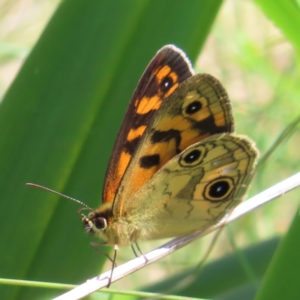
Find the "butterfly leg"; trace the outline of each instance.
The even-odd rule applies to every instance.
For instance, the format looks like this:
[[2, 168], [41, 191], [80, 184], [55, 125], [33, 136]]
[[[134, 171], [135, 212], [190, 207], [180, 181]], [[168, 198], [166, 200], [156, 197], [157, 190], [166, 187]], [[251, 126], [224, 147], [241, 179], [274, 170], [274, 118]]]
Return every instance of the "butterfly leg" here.
[[114, 255], [112, 261], [112, 266], [110, 275], [109, 280], [107, 286], [107, 288], [111, 285], [113, 272], [115, 267], [116, 267], [116, 263], [114, 262], [116, 262], [117, 252], [119, 248], [118, 249], [118, 245], [115, 245], [114, 248]]
[[[139, 252], [144, 258], [145, 259], [145, 263], [149, 262], [148, 261], [147, 257], [145, 256], [138, 244], [139, 243], [134, 243], [134, 244], [136, 248]], [[135, 256], [135, 257], [139, 257], [138, 256], [133, 246], [133, 244], [131, 244], [131, 247], [133, 252]]]
[[[110, 257], [109, 254], [105, 253], [105, 252], [98, 248], [98, 246], [101, 246], [108, 245], [104, 242], [91, 242], [90, 244], [95, 250], [109, 259], [113, 264], [113, 261], [114, 263], [113, 258]], [[115, 266], [117, 266], [116, 264], [115, 262]]]
[[137, 256], [138, 258], [138, 255], [133, 245], [134, 244], [131, 244], [131, 248], [136, 258]]

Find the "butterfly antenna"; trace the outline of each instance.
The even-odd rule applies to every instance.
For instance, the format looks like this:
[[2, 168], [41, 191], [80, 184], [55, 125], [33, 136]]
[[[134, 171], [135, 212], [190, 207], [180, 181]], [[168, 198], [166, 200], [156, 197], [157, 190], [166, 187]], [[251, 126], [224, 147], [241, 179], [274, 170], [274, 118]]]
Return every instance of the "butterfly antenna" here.
[[93, 209], [91, 208], [87, 205], [81, 201], [71, 197], [63, 194], [54, 190], [51, 189], [37, 184], [31, 183], [26, 183], [27, 186], [29, 186], [37, 188], [48, 191], [49, 192], [56, 194], [60, 196], [68, 199], [78, 203], [82, 205], [88, 209], [91, 210]]

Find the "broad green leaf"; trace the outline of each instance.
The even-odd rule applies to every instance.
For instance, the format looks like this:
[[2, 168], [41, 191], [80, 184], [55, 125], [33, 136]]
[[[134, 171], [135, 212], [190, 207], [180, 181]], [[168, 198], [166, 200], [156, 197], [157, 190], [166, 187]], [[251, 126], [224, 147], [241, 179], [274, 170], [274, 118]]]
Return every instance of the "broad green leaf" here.
[[[73, 283], [79, 283], [99, 273], [106, 258], [95, 251], [89, 245], [90, 239], [84, 233], [77, 213], [78, 205], [54, 195], [24, 186], [26, 182], [35, 182], [82, 200], [92, 207], [100, 206], [103, 179], [115, 138], [127, 105], [142, 72], [155, 53], [165, 44], [173, 43], [182, 48], [194, 62], [206, 38], [221, 2], [208, 0], [184, 2], [177, 0], [154, 1], [138, 0], [124, 1], [68, 0], [61, 3], [7, 93], [0, 108], [0, 154], [1, 221], [0, 276], [8, 278]], [[41, 290], [0, 286], [1, 299], [27, 299], [48, 298], [58, 291], [47, 293]]]

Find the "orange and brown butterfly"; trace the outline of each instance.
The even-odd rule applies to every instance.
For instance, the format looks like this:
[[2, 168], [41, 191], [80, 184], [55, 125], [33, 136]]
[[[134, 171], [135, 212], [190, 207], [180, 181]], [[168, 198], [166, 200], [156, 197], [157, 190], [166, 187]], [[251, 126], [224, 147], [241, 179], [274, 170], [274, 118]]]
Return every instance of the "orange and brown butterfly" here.
[[204, 230], [215, 224], [228, 214], [232, 208], [240, 202], [245, 192], [255, 164], [258, 153], [252, 142], [246, 137], [233, 134], [234, 126], [231, 105], [225, 89], [217, 79], [207, 74], [194, 75], [190, 62], [181, 50], [172, 45], [167, 45], [158, 51], [146, 69], [138, 85], [131, 101], [116, 141], [107, 171], [103, 194], [103, 203], [99, 208], [92, 211], [88, 216], [82, 215], [82, 220], [87, 232], [103, 239], [108, 244], [118, 246], [128, 246], [139, 241], [171, 237], [183, 236], [198, 230]]

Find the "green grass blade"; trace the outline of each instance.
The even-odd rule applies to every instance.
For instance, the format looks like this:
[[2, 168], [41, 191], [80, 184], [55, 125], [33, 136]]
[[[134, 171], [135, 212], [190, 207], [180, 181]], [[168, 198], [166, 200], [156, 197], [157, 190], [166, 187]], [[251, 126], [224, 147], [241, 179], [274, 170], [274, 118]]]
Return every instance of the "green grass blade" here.
[[299, 212], [297, 212], [289, 230], [274, 255], [267, 271], [261, 288], [255, 299], [257, 300], [280, 299], [298, 299], [300, 294], [299, 278], [300, 272], [300, 258], [299, 260], [300, 246], [299, 234], [300, 226], [300, 217]]

